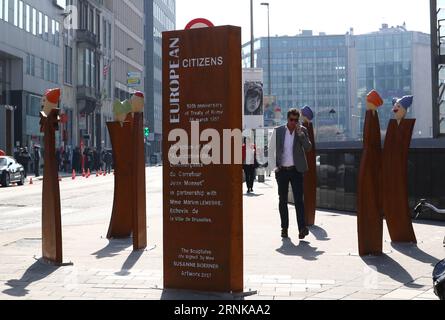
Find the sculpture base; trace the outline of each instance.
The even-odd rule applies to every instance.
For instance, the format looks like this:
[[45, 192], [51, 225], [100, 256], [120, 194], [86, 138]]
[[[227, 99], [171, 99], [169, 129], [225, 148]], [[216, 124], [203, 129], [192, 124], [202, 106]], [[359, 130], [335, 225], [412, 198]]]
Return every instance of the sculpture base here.
[[58, 267], [67, 267], [74, 266], [74, 264], [73, 262], [61, 263], [52, 261], [42, 257], [40, 258], [35, 258], [35, 260], [42, 264], [49, 266]]

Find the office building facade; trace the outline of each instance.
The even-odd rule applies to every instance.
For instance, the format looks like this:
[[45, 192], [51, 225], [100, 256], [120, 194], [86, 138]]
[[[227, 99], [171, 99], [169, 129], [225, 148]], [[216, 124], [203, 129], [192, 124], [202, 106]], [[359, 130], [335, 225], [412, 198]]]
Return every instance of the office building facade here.
[[[110, 7], [104, 1], [82, 0], [66, 0], [67, 12], [71, 13], [75, 19], [71, 24], [67, 23], [63, 31], [63, 88], [62, 109], [66, 116], [66, 123], [62, 124], [62, 144], [70, 149], [77, 147], [93, 147], [99, 149], [111, 146], [106, 130], [105, 122], [112, 118], [112, 104], [114, 92], [112, 88], [113, 71], [112, 60], [114, 55], [112, 34], [114, 23], [114, 18]], [[69, 6], [73, 6], [76, 10], [71, 12]]]
[[146, 124], [150, 131], [150, 134], [147, 143], [147, 153], [151, 156], [155, 156], [159, 162], [162, 148], [162, 55], [162, 32], [176, 29], [176, 0], [155, 0], [153, 1], [146, 1], [145, 13], [146, 17], [145, 30], [146, 49], [145, 56], [145, 63], [146, 69], [145, 78], [146, 106], [145, 110]]
[[[283, 111], [283, 123], [287, 110], [291, 107], [301, 107], [307, 104], [314, 109], [317, 140], [321, 142], [357, 140], [361, 140], [363, 135], [363, 125], [366, 106], [366, 94], [373, 89], [378, 89], [386, 102], [380, 112], [382, 132], [386, 132], [387, 123], [391, 116], [391, 98], [411, 94], [415, 95], [415, 102], [408, 116], [417, 118], [414, 138], [429, 138], [432, 134], [431, 99], [431, 66], [429, 56], [430, 44], [429, 35], [418, 32], [407, 31], [406, 26], [390, 27], [384, 24], [378, 32], [355, 36], [352, 29], [344, 35], [326, 35], [322, 33], [315, 36], [311, 31], [303, 31], [300, 35], [293, 37], [276, 37], [271, 39], [271, 64], [272, 94]], [[263, 68], [265, 88], [268, 88], [268, 42], [266, 37], [255, 40], [255, 66]], [[243, 63], [245, 67], [250, 67], [250, 43], [243, 46]]]
[[4, 133], [2, 129], [0, 133], [6, 135], [13, 140], [14, 147], [30, 147], [35, 144], [42, 144], [39, 122], [39, 117], [42, 95], [47, 88], [60, 87], [62, 83], [62, 66], [63, 62], [61, 29], [63, 8], [54, 1], [20, 0], [0, 0], [0, 107], [8, 106], [13, 111], [14, 125], [10, 127], [13, 132]]
[[[318, 133], [318, 139], [330, 139], [337, 136], [344, 135], [347, 128], [345, 124], [350, 116], [351, 92], [349, 86], [351, 70], [350, 56], [353, 45], [350, 35], [328, 36], [323, 34], [315, 35], [308, 30], [295, 37], [276, 37], [271, 39], [271, 94], [276, 97], [276, 104], [282, 109], [283, 122], [288, 109], [292, 107], [308, 105], [312, 107], [316, 116], [315, 120], [317, 128], [323, 128]], [[268, 78], [268, 38], [261, 38], [255, 42], [255, 66], [264, 69], [264, 87], [269, 88]], [[250, 46], [246, 44], [243, 48], [244, 67], [248, 67], [250, 63]]]
[[384, 103], [379, 112], [382, 132], [385, 133], [389, 120], [393, 118], [392, 109], [392, 98], [413, 94], [415, 98], [413, 106], [408, 113], [408, 117], [417, 119], [413, 138], [431, 138], [433, 134], [431, 106], [432, 95], [431, 74], [431, 61], [429, 57], [431, 48], [430, 35], [418, 32], [407, 31], [405, 26], [388, 27], [385, 23], [378, 32], [356, 36], [355, 41], [357, 56], [357, 96], [355, 112], [355, 118], [359, 120], [351, 122], [354, 134], [351, 138], [360, 139], [362, 128], [356, 129], [355, 124], [362, 126], [366, 108], [366, 95], [371, 89], [376, 89], [384, 99]]

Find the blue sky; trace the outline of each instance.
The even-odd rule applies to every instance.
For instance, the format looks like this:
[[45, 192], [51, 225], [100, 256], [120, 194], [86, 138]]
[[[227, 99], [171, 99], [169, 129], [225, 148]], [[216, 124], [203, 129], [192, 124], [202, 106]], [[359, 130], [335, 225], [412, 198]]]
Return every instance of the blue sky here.
[[[329, 34], [343, 34], [353, 27], [356, 33], [363, 33], [375, 31], [384, 23], [391, 25], [401, 25], [405, 21], [409, 30], [429, 32], [429, 0], [292, 0], [269, 0], [271, 13], [271, 35], [297, 35], [301, 29], [310, 29], [316, 32], [325, 32]], [[248, 41], [250, 36], [250, 21], [249, 0], [177, 0], [177, 29], [183, 29], [191, 19], [200, 17], [207, 18], [217, 25], [236, 25], [243, 27], [243, 42]], [[255, 36], [267, 36], [267, 9], [259, 4], [266, 0], [254, 0], [255, 16]]]

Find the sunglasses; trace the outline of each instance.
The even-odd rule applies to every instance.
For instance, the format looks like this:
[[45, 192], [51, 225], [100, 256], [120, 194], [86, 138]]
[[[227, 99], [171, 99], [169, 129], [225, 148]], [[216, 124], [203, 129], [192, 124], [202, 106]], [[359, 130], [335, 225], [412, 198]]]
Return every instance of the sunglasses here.
[[289, 122], [297, 122], [300, 120], [297, 118], [289, 118]]

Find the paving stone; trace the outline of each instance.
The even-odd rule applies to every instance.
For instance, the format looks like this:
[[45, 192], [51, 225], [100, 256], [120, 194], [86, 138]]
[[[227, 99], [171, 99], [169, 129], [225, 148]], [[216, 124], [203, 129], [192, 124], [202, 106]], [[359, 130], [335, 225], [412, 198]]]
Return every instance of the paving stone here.
[[383, 296], [382, 295], [382, 299], [388, 300], [411, 300], [425, 293], [424, 291], [414, 290], [400, 289], [398, 289], [394, 291]]
[[[421, 262], [422, 252], [437, 258], [443, 258], [443, 248], [430, 240], [443, 237], [443, 223], [416, 224], [415, 228], [419, 241], [419, 252], [415, 251], [409, 257], [394, 250], [388, 240], [383, 244], [386, 257], [362, 259], [356, 255], [356, 217], [317, 211], [317, 224], [329, 234], [330, 241], [319, 241], [312, 235], [300, 244], [294, 237], [287, 249], [279, 236], [279, 221], [276, 184], [273, 179], [258, 185], [259, 197], [252, 198], [246, 197], [244, 203], [246, 215], [245, 252], [245, 289], [259, 290], [257, 295], [246, 297], [246, 300], [299, 299], [327, 300], [346, 299], [370, 300], [375, 299], [437, 299], [431, 289], [431, 266]], [[124, 251], [119, 247], [117, 252], [101, 260], [93, 253], [109, 246], [109, 241], [100, 237], [109, 221], [109, 212], [100, 208], [82, 209], [84, 217], [99, 209], [100, 216], [93, 222], [88, 220], [74, 225], [68, 221], [64, 225], [64, 247], [67, 257], [75, 263], [74, 267], [52, 270], [38, 266], [41, 273], [28, 271], [36, 263], [32, 257], [40, 254], [40, 246], [28, 248], [14, 244], [6, 247], [1, 245], [14, 243], [25, 238], [34, 238], [40, 232], [39, 227], [31, 227], [25, 231], [9, 231], [0, 233], [0, 299], [58, 299], [137, 299], [156, 300], [168, 298], [184, 300], [203, 299], [222, 299], [218, 296], [192, 293], [168, 294], [154, 288], [163, 288], [162, 255], [162, 210], [160, 181], [161, 169], [157, 180], [148, 176], [148, 191], [153, 195], [153, 185], [157, 188], [152, 199], [159, 202], [154, 206], [150, 201], [151, 223], [150, 243], [159, 245], [155, 250], [146, 252], [136, 261], [128, 261], [131, 254], [131, 242]], [[379, 272], [369, 284], [368, 265], [377, 265]], [[11, 288], [5, 284], [14, 278], [21, 287]], [[109, 186], [104, 186], [111, 195], [113, 186], [111, 181]], [[291, 233], [296, 235], [295, 224]], [[4, 194], [0, 193], [0, 204]], [[385, 230], [385, 240], [389, 238]]]

